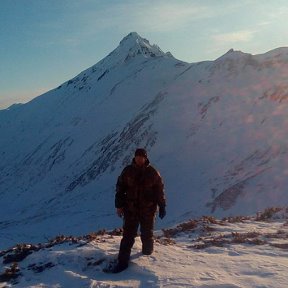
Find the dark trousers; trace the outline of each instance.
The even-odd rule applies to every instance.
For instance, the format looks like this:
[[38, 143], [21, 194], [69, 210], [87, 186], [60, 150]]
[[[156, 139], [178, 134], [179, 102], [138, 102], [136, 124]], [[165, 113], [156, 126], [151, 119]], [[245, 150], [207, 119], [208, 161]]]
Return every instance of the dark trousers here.
[[150, 255], [153, 251], [153, 231], [154, 227], [155, 215], [154, 214], [150, 215], [128, 215], [130, 214], [124, 216], [123, 235], [120, 245], [119, 253], [118, 258], [119, 263], [128, 264], [130, 258], [131, 250], [134, 244], [138, 229], [140, 224], [141, 239], [142, 243], [142, 254]]

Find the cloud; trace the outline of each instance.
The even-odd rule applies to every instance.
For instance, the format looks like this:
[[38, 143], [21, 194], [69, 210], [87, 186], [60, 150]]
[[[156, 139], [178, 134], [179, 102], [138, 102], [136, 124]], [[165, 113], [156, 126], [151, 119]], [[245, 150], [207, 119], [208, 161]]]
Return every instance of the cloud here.
[[61, 31], [64, 29], [62, 23], [69, 23], [69, 27], [65, 27], [67, 31], [60, 41], [71, 44], [74, 46], [80, 45], [81, 41], [85, 41], [102, 35], [111, 31], [116, 32], [127, 33], [131, 31], [135, 31], [146, 34], [153, 33], [176, 33], [183, 31], [198, 30], [203, 30], [208, 24], [209, 20], [215, 21], [220, 17], [224, 17], [232, 14], [239, 10], [244, 4], [237, 4], [233, 2], [226, 3], [224, 8], [222, 3], [214, 1], [212, 5], [209, 1], [199, 1], [183, 0], [179, 1], [169, 0], [142, 0], [136, 1], [132, 0], [118, 1], [106, 1], [101, 2], [89, 0], [85, 0], [83, 5], [77, 1], [69, 8], [71, 13], [63, 15], [62, 20], [54, 21]]
[[95, 32], [101, 29], [105, 29], [113, 27], [118, 28], [129, 31], [134, 27], [133, 31], [138, 30], [148, 32], [170, 32], [186, 26], [197, 20], [212, 16], [211, 15], [211, 8], [208, 7], [202, 4], [197, 4], [193, 1], [182, 1], [176, 2], [167, 0], [165, 1], [133, 1], [116, 2], [112, 5], [106, 5], [92, 11], [86, 11], [85, 15], [82, 15], [82, 20], [86, 27], [92, 28]]
[[238, 31], [229, 33], [225, 33], [213, 35], [211, 36], [214, 41], [219, 44], [223, 44], [225, 45], [229, 44], [233, 44], [241, 42], [248, 42], [252, 40], [256, 31], [248, 30], [241, 30], [243, 31]]
[[137, 24], [143, 29], [145, 28], [153, 31], [164, 32], [174, 31], [180, 28], [187, 26], [197, 20], [209, 17], [211, 10], [205, 6], [192, 4], [183, 4], [179, 3], [172, 3], [160, 4], [156, 5], [151, 9], [146, 9], [144, 14], [140, 12], [138, 16], [134, 19]]

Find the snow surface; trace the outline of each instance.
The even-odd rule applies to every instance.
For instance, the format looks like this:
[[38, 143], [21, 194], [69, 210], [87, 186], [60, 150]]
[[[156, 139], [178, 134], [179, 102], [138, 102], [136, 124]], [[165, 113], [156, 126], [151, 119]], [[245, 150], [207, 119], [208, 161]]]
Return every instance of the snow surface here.
[[[118, 274], [107, 274], [101, 270], [112, 260], [117, 256], [121, 236], [116, 236], [105, 234], [96, 236], [92, 241], [80, 240], [78, 242], [66, 241], [56, 243], [49, 248], [44, 248], [34, 252], [18, 263], [20, 276], [7, 282], [0, 283], [0, 287], [67, 287], [71, 288], [86, 287], [185, 287], [242, 288], [246, 287], [253, 288], [287, 288], [288, 259], [288, 212], [286, 208], [285, 218], [260, 220], [260, 217], [240, 217], [223, 221], [204, 217], [196, 221], [197, 225], [193, 227], [194, 220], [183, 223], [173, 228], [162, 231], [156, 231], [155, 252], [150, 256], [142, 256], [141, 251], [141, 244], [140, 237], [136, 237], [136, 242], [132, 250], [130, 265], [128, 269]], [[10, 265], [0, 264], [1, 271], [10, 267]], [[165, 237], [170, 232], [171, 238]], [[205, 247], [200, 247], [205, 243]]]

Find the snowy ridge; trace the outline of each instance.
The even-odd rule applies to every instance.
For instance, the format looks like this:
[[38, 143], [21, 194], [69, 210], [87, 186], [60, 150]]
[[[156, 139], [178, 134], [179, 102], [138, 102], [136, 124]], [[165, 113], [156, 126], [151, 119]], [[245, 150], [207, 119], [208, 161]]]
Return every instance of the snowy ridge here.
[[167, 217], [162, 221], [157, 221], [157, 228], [166, 227], [185, 220], [211, 214], [220, 217], [235, 215], [250, 215], [269, 206], [288, 205], [286, 190], [288, 184], [287, 159], [288, 67], [287, 54], [288, 48], [280, 48], [261, 55], [252, 55], [233, 50], [216, 60], [190, 64], [177, 60], [135, 33], [129, 33], [112, 53], [99, 62], [58, 87], [34, 99], [28, 103], [0, 111], [0, 195], [1, 199], [0, 220], [1, 249], [18, 242], [40, 242], [59, 233], [81, 235], [101, 228], [112, 229], [120, 224], [114, 212], [114, 193], [116, 180], [124, 166], [131, 162], [136, 147], [143, 147], [147, 149], [151, 162], [160, 172], [164, 180], [167, 198]]
[[121, 229], [109, 232], [101, 231], [80, 237], [71, 237], [59, 236], [44, 244], [31, 245], [25, 244], [20, 244], [8, 250], [0, 251], [1, 266], [0, 283], [6, 287], [130, 287], [218, 287], [224, 288], [239, 287], [267, 287], [282, 288], [286, 287], [288, 244], [288, 208], [270, 208], [254, 217], [231, 217], [221, 220], [211, 217], [204, 217], [179, 224], [173, 228], [156, 232], [155, 251], [151, 256], [142, 256], [141, 251], [141, 242], [138, 236], [132, 251], [131, 262], [127, 270], [117, 275], [106, 274], [101, 270], [117, 256], [120, 240]]

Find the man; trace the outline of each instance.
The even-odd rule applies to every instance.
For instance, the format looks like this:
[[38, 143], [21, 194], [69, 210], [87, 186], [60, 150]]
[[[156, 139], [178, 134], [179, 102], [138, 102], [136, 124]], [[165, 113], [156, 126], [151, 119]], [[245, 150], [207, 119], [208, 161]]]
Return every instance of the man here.
[[112, 270], [113, 273], [118, 273], [126, 269], [130, 258], [131, 250], [135, 241], [139, 225], [140, 227], [142, 246], [142, 253], [145, 255], [150, 255], [153, 251], [153, 231], [156, 211], [159, 206], [159, 216], [162, 220], [166, 214], [166, 202], [164, 192], [164, 186], [160, 175], [158, 171], [150, 165], [145, 149], [137, 149], [131, 165], [126, 166], [119, 177], [116, 186], [115, 205], [117, 213], [119, 217], [124, 217], [123, 232], [123, 237], [121, 241], [120, 246], [117, 265]]

